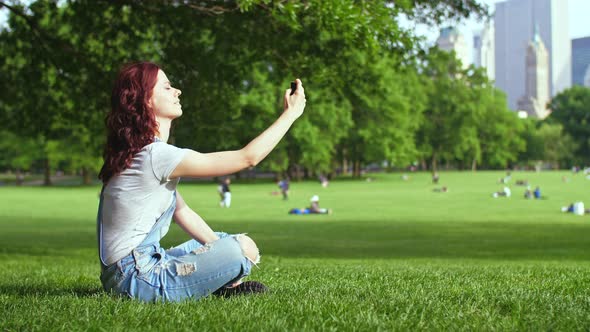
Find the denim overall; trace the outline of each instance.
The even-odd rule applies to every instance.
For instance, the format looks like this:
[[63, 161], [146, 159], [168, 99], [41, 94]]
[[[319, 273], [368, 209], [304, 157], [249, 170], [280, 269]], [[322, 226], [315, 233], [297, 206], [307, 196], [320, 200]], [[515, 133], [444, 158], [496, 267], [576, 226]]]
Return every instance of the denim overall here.
[[204, 245], [193, 239], [168, 250], [161, 248], [159, 241], [167, 232], [176, 207], [176, 192], [170, 206], [157, 220], [143, 242], [128, 255], [109, 266], [104, 263], [102, 243], [102, 207], [104, 188], [101, 193], [97, 220], [98, 244], [101, 267], [101, 274], [100, 278], [105, 291], [127, 296], [146, 302], [163, 301], [178, 302], [189, 298], [196, 299], [204, 297], [224, 286], [232, 283], [249, 274], [253, 263], [244, 255], [237, 239], [239, 235], [229, 235], [225, 233], [217, 233], [220, 239], [214, 242]]

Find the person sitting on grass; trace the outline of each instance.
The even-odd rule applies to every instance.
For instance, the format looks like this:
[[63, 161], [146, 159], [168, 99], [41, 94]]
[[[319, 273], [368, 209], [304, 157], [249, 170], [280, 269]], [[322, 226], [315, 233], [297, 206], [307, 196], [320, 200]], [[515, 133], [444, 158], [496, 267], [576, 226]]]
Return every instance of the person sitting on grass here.
[[289, 211], [289, 214], [330, 214], [332, 213], [332, 209], [320, 208], [319, 203], [319, 197], [318, 195], [314, 195], [310, 200], [310, 207], [306, 208], [294, 208]]
[[438, 184], [440, 177], [438, 173], [439, 172], [434, 172], [432, 176], [432, 183], [434, 184]]
[[565, 212], [572, 213], [578, 215], [590, 214], [590, 209], [585, 209], [584, 203], [582, 202], [574, 202], [567, 206], [562, 207], [560, 211]]
[[533, 193], [530, 188], [531, 187], [527, 188], [524, 194], [524, 198], [527, 199], [532, 199], [533, 197]]
[[533, 194], [534, 194], [534, 198], [537, 199], [544, 199], [544, 198], [541, 193], [540, 187], [538, 186], [537, 186], [534, 191]]
[[503, 190], [498, 192], [493, 193], [492, 195], [494, 198], [503, 197], [510, 197], [511, 195], [511, 191], [509, 187], [505, 186], [504, 186]]
[[440, 193], [444, 193], [448, 192], [448, 188], [445, 186], [444, 186], [440, 188], [434, 188], [433, 191], [436, 192]]
[[[222, 296], [265, 292], [268, 288], [261, 283], [253, 281], [241, 282], [250, 273], [253, 265], [258, 264], [260, 256], [255, 241], [243, 234], [233, 235], [213, 231], [202, 218], [189, 207], [177, 189], [180, 177], [209, 177], [224, 176], [258, 164], [269, 154], [304, 110], [306, 102], [302, 81], [297, 80], [295, 93], [290, 96], [290, 88], [285, 92], [282, 113], [272, 125], [242, 149], [210, 153], [201, 153], [188, 149], [181, 149], [167, 143], [172, 121], [182, 115], [180, 100], [181, 91], [173, 87], [162, 70], [154, 63], [143, 62], [127, 65], [121, 70], [112, 91], [111, 110], [106, 118], [107, 136], [104, 153], [104, 164], [98, 176], [103, 183], [97, 217], [98, 251], [101, 269], [100, 281], [106, 291], [144, 301], [174, 302], [205, 297], [212, 293]], [[172, 218], [192, 239], [176, 247], [166, 250], [161, 247], [160, 240], [168, 231]]]

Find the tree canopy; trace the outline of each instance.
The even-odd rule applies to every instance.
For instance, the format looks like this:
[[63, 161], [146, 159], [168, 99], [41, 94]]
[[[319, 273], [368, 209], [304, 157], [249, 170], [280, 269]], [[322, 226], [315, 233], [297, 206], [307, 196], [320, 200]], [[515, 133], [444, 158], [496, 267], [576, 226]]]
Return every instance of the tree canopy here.
[[[280, 112], [283, 92], [296, 76], [304, 80], [308, 101], [307, 110], [279, 145], [259, 167], [276, 172], [303, 176], [352, 169], [357, 177], [363, 165], [380, 161], [400, 167], [419, 160], [432, 169], [441, 162], [466, 167], [504, 167], [515, 161], [526, 147], [525, 126], [507, 109], [504, 95], [495, 89], [482, 71], [461, 65], [453, 54], [434, 49], [423, 49], [415, 32], [399, 23], [401, 19], [430, 24], [473, 17], [487, 18], [488, 8], [475, 0], [404, 0], [400, 1], [322, 0], [290, 1], [282, 0], [136, 1], [51, 0], [23, 4], [18, 1], [0, 1], [0, 10], [9, 12], [7, 27], [0, 31], [0, 68], [4, 79], [0, 81], [0, 119], [5, 125], [1, 133], [15, 144], [34, 145], [26, 159], [18, 149], [0, 145], [0, 150], [6, 151], [0, 166], [21, 171], [41, 166], [45, 171], [47, 184], [51, 171], [57, 168], [83, 174], [87, 183], [100, 167], [104, 132], [104, 118], [109, 107], [111, 85], [120, 66], [131, 61], [146, 60], [160, 64], [175, 86], [181, 88], [184, 114], [174, 125], [171, 140], [174, 144], [204, 152], [240, 148], [272, 122]], [[563, 131], [570, 132], [571, 127], [563, 123]]]

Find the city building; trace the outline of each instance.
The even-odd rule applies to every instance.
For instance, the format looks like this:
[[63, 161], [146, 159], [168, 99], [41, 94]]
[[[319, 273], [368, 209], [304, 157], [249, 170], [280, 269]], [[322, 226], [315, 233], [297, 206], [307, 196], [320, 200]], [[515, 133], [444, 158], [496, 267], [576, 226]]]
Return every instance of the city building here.
[[525, 59], [527, 52], [527, 47], [537, 24], [539, 28], [539, 34], [546, 47], [549, 57], [549, 69], [550, 97], [571, 86], [571, 42], [569, 37], [568, 18], [568, 0], [510, 0], [496, 3], [494, 19], [495, 39], [495, 85], [506, 93], [509, 107], [515, 109], [521, 96], [525, 95]]
[[589, 86], [585, 82], [590, 69], [590, 37], [583, 38], [573, 39], [571, 43], [572, 51], [572, 85], [584, 85]]
[[547, 104], [550, 100], [549, 79], [549, 58], [547, 50], [537, 30], [529, 43], [527, 50], [525, 65], [525, 93], [518, 101], [518, 110], [526, 112], [529, 117], [544, 118], [548, 115]]
[[584, 81], [583, 85], [590, 88], [590, 65], [589, 65], [586, 70], [585, 77], [584, 76]]
[[461, 62], [464, 68], [467, 68], [470, 64], [468, 53], [468, 49], [465, 40], [463, 36], [456, 28], [452, 27], [448, 27], [440, 30], [440, 35], [437, 40], [437, 46], [441, 49], [447, 51], [455, 51], [457, 57]]
[[488, 22], [481, 31], [474, 32], [473, 43], [473, 52], [474, 56], [473, 63], [476, 67], [482, 67], [486, 69], [487, 76], [490, 80], [494, 80], [495, 76], [495, 65], [494, 42], [494, 32], [493, 25]]

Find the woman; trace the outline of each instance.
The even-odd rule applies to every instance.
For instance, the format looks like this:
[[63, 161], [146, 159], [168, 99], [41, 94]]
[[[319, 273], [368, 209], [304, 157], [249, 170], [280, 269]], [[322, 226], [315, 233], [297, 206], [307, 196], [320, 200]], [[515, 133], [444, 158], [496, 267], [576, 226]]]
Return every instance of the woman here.
[[[128, 65], [121, 70], [112, 92], [111, 104], [112, 108], [106, 119], [108, 135], [104, 153], [104, 164], [99, 175], [103, 183], [97, 221], [102, 284], [105, 290], [145, 301], [179, 301], [189, 298], [198, 299], [214, 292], [221, 295], [262, 292], [267, 288], [258, 282], [240, 282], [260, 260], [258, 248], [251, 238], [242, 234], [232, 235], [214, 232], [199, 215], [189, 208], [176, 188], [180, 177], [199, 177], [222, 176], [256, 165], [265, 158], [285, 134], [291, 125], [303, 112], [306, 101], [302, 84], [299, 79], [294, 94], [288, 88], [284, 97], [284, 111], [277, 121], [241, 150], [210, 153], [201, 153], [167, 144], [171, 122], [182, 115], [180, 100], [181, 91], [172, 87], [164, 72], [154, 63], [144, 62]], [[159, 241], [168, 231], [171, 218], [192, 237], [190, 241], [168, 250], [161, 249]]]

